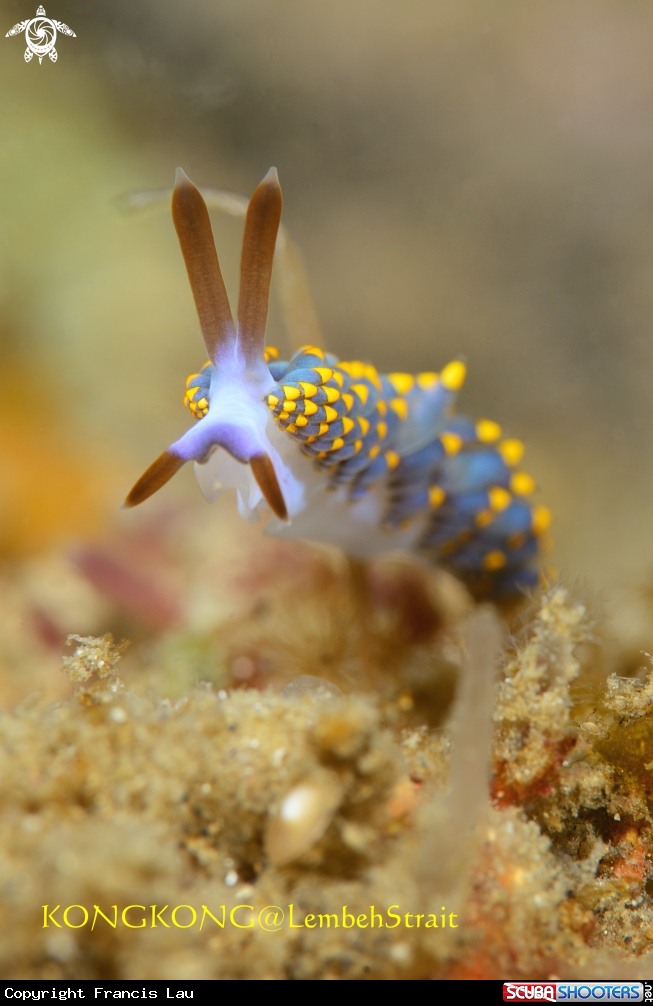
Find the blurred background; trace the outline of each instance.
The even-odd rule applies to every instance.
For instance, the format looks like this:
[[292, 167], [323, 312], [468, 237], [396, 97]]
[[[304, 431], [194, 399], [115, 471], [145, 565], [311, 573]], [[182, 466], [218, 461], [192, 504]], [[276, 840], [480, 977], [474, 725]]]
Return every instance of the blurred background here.
[[[0, 449], [0, 665], [10, 697], [24, 693], [29, 653], [58, 659], [65, 632], [117, 631], [159, 639], [182, 624], [201, 633], [229, 609], [226, 569], [238, 568], [241, 547], [256, 551], [259, 531], [235, 524], [233, 499], [206, 506], [188, 468], [142, 511], [122, 513], [117, 508], [138, 474], [191, 420], [182, 403], [185, 378], [206, 359], [169, 212], [120, 213], [120, 197], [131, 191], [170, 186], [177, 164], [197, 183], [249, 194], [272, 163], [278, 167], [285, 197], [284, 221], [302, 251], [328, 347], [345, 358], [369, 358], [381, 370], [434, 370], [461, 353], [470, 367], [459, 410], [493, 418], [527, 443], [526, 465], [555, 514], [553, 565], [605, 592], [614, 636], [632, 650], [652, 645], [653, 547], [653, 7], [643, 0], [505, 0], [499, 5], [483, 0], [334, 0], [322, 5], [299, 0], [47, 0], [46, 15], [69, 24], [77, 38], [58, 36], [58, 62], [24, 63], [25, 36], [4, 38], [5, 31], [36, 13], [37, 0], [0, 0]], [[242, 223], [215, 213], [213, 224], [227, 285], [235, 304]], [[269, 343], [288, 347], [276, 302], [269, 323]]]

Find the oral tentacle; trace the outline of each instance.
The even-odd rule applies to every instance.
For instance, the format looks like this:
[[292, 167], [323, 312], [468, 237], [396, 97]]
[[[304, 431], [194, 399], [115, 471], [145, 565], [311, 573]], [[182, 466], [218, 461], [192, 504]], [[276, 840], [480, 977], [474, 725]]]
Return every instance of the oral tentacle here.
[[259, 454], [262, 450], [260, 438], [247, 428], [235, 427], [212, 422], [207, 417], [192, 427], [178, 440], [168, 447], [148, 468], [133, 486], [122, 507], [130, 508], [142, 503], [166, 484], [180, 469], [185, 463], [192, 460], [200, 462], [205, 461], [214, 447], [223, 446], [239, 461], [246, 462], [252, 454]]
[[170, 450], [166, 450], [152, 463], [134, 485], [127, 496], [123, 505], [124, 509], [135, 507], [146, 500], [155, 493], [173, 477], [185, 463], [185, 459]]
[[275, 515], [282, 520], [288, 520], [288, 510], [270, 457], [265, 452], [251, 457], [250, 462], [252, 472], [266, 501]]

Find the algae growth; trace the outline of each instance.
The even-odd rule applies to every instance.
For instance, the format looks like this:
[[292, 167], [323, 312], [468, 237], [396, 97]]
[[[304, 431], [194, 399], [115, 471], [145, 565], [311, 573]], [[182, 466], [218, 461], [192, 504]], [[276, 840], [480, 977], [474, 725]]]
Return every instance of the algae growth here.
[[[73, 636], [63, 662], [70, 683], [59, 701], [35, 694], [0, 719], [1, 797], [4, 811], [0, 847], [3, 977], [278, 980], [384, 980], [633, 976], [647, 972], [653, 936], [650, 781], [653, 758], [652, 673], [602, 679], [602, 644], [591, 602], [565, 584], [550, 582], [534, 600], [515, 635], [502, 641], [498, 618], [488, 609], [474, 609], [447, 575], [393, 561], [354, 567], [333, 553], [293, 546], [285, 553], [285, 577], [278, 574], [279, 545], [273, 546], [274, 579], [240, 570], [242, 609], [202, 630], [169, 629], [167, 644], [150, 632], [125, 651], [108, 636]], [[213, 679], [189, 685], [184, 662], [213, 669]], [[315, 589], [296, 590], [302, 575]], [[292, 634], [286, 613], [292, 592]], [[354, 605], [356, 619], [341, 618]]]

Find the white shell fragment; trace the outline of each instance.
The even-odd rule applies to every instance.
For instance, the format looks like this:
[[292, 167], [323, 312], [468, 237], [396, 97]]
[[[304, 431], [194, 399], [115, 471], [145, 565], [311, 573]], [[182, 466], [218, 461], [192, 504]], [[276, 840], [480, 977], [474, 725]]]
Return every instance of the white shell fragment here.
[[296, 859], [311, 848], [325, 833], [342, 798], [342, 788], [336, 776], [331, 773], [325, 772], [316, 774], [294, 786], [281, 801], [277, 815], [269, 820], [266, 835], [266, 849], [271, 862], [277, 867], [285, 865]]
[[327, 700], [340, 697], [344, 694], [337, 685], [325, 679], [311, 675], [300, 675], [284, 686], [279, 693], [282, 698], [300, 699], [306, 696], [318, 699]]

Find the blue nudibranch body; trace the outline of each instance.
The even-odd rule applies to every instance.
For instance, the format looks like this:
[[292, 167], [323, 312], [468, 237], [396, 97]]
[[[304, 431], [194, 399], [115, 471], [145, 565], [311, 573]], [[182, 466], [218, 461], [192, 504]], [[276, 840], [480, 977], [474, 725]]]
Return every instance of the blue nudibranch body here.
[[518, 468], [524, 450], [521, 441], [503, 438], [499, 425], [490, 420], [474, 421], [454, 413], [455, 397], [465, 378], [465, 365], [456, 359], [438, 373], [380, 375], [370, 363], [343, 361], [315, 346], [303, 346], [287, 361], [279, 361], [276, 349], [264, 345], [273, 254], [281, 213], [281, 192], [273, 168], [252, 195], [246, 217], [237, 323], [233, 321], [219, 267], [206, 206], [197, 188], [178, 169], [172, 204], [173, 216], [210, 359], [198, 374], [188, 377], [185, 402], [199, 421], [153, 463], [130, 492], [125, 505], [134, 506], [156, 492], [187, 460], [193, 460], [201, 492], [210, 503], [229, 487], [237, 490], [239, 511], [247, 520], [272, 510], [266, 533], [331, 543], [362, 559], [399, 549], [426, 554], [464, 580], [475, 594], [500, 598], [535, 583], [538, 573], [532, 566], [552, 519], [549, 509], [528, 502], [535, 488], [532, 478]]

